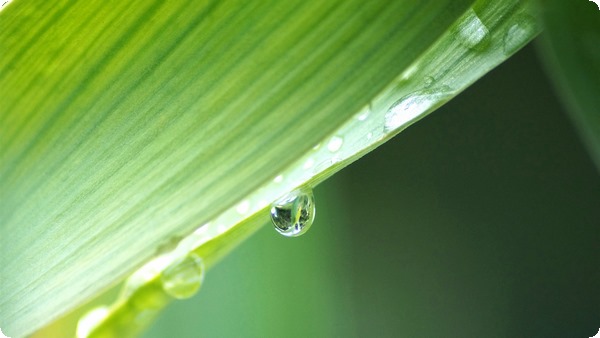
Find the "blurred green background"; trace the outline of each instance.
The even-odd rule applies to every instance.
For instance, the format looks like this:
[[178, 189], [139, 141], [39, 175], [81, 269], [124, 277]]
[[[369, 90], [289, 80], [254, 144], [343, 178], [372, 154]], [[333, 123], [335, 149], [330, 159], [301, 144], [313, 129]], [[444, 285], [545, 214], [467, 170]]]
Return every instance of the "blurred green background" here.
[[305, 236], [291, 239], [278, 235], [269, 224], [207, 274], [202, 291], [192, 299], [173, 303], [145, 334], [145, 338], [166, 337], [592, 337], [600, 327], [600, 178], [541, 67], [534, 47], [530, 45], [449, 103], [316, 188], [317, 216], [315, 224]]

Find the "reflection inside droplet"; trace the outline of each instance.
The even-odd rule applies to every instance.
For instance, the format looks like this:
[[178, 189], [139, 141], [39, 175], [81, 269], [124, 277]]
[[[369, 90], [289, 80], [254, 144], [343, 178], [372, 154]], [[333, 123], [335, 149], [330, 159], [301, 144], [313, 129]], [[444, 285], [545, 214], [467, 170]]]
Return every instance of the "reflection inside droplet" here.
[[314, 200], [314, 196], [311, 189], [299, 189], [285, 196], [274, 203], [271, 208], [271, 219], [276, 230], [281, 234], [288, 237], [294, 237], [299, 236], [307, 232], [314, 220], [316, 211]]

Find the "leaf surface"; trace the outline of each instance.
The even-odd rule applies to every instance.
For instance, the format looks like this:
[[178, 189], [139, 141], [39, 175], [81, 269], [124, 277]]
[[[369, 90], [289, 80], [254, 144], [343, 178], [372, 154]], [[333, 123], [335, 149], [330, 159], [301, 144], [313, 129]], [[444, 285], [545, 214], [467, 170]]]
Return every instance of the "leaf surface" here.
[[31, 1], [14, 1], [0, 13], [0, 88], [4, 94], [0, 108], [0, 186], [3, 202], [0, 210], [1, 274], [0, 325], [8, 335], [26, 335], [114, 285], [168, 244], [201, 228], [200, 236], [182, 243], [202, 254], [209, 266], [264, 222], [264, 207], [281, 195], [303, 185], [314, 185], [388, 139], [446, 101], [522, 47], [539, 32], [527, 1], [472, 2], [468, 1], [204, 1], [197, 3], [182, 1]]

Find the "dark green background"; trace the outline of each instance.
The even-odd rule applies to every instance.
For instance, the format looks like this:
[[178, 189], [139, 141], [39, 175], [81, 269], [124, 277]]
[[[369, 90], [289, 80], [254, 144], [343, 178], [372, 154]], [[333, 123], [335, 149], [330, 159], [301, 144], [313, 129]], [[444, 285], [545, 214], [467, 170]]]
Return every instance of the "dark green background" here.
[[281, 237], [268, 225], [207, 274], [202, 291], [191, 300], [176, 302], [152, 325], [146, 337], [592, 337], [600, 327], [600, 176], [585, 151], [542, 69], [534, 48], [530, 45], [449, 103], [316, 188], [317, 219], [308, 235], [294, 239]]

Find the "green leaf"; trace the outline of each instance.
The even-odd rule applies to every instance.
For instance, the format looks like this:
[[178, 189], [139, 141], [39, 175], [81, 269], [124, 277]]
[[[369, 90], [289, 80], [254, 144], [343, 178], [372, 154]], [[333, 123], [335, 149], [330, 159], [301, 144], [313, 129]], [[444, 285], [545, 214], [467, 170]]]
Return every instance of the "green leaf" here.
[[[0, 87], [4, 95], [0, 111], [0, 188], [3, 194], [0, 212], [1, 276], [0, 325], [8, 335], [27, 335], [118, 283], [135, 268], [164, 251], [164, 246], [186, 236], [168, 256], [171, 262], [191, 251], [198, 253], [208, 268], [266, 221], [266, 206], [280, 196], [300, 186], [313, 186], [401, 131], [457, 94], [532, 39], [539, 31], [528, 1], [481, 1], [470, 7], [471, 1], [284, 1], [262, 2], [215, 1], [198, 4], [181, 1], [96, 1], [79, 2], [31, 0], [12, 3], [0, 13]], [[125, 330], [117, 324], [132, 313], [120, 312], [145, 291], [154, 288], [160, 269], [115, 303], [103, 328]]]
[[543, 18], [546, 31], [542, 38], [543, 55], [548, 69], [563, 100], [595, 163], [600, 170], [600, 20], [600, 12], [596, 4], [590, 1], [570, 2], [552, 0], [543, 2]]

